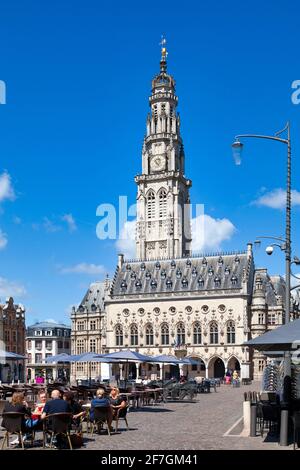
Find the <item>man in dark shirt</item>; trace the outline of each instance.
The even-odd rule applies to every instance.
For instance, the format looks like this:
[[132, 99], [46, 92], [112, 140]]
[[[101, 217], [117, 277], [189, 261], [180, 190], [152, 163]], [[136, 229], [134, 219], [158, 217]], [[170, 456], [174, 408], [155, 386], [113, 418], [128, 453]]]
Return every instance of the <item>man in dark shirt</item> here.
[[[48, 414], [49, 415], [56, 413], [71, 413], [72, 411], [70, 406], [69, 403], [61, 398], [61, 394], [59, 390], [53, 390], [51, 394], [51, 400], [47, 401], [47, 402], [44, 407], [43, 414], [42, 412], [41, 419], [44, 420]], [[58, 434], [56, 443], [60, 448], [63, 444], [61, 437]], [[48, 428], [51, 429], [51, 417], [48, 421]]]
[[46, 415], [57, 413], [69, 413], [72, 411], [70, 406], [69, 403], [61, 398], [61, 395], [59, 390], [53, 390], [51, 394], [51, 400], [47, 401], [47, 403], [45, 404], [41, 419], [45, 419]]

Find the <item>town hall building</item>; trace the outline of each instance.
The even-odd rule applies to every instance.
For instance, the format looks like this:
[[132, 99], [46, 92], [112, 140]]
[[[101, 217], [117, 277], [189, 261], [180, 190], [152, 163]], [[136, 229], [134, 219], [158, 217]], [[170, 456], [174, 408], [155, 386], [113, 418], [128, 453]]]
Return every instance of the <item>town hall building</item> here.
[[[78, 308], [74, 308], [71, 314], [72, 324], [71, 345], [73, 355], [87, 352], [106, 353], [128, 348], [150, 355], [171, 354], [199, 359], [199, 365], [189, 366], [189, 376], [198, 374], [209, 377], [222, 377], [227, 368], [238, 370], [242, 378], [260, 378], [265, 364], [265, 357], [259, 352], [251, 352], [243, 345], [246, 341], [282, 324], [284, 320], [285, 283], [282, 277], [269, 275], [266, 269], [255, 267], [251, 242], [242, 250], [198, 255], [191, 252], [190, 190], [192, 182], [185, 174], [185, 154], [180, 128], [180, 119], [177, 109], [178, 99], [176, 95], [174, 78], [167, 72], [166, 50], [163, 46], [159, 72], [152, 81], [152, 91], [149, 99], [150, 111], [146, 120], [146, 132], [142, 150], [141, 173], [134, 178], [137, 188], [136, 258], [128, 261], [120, 254], [113, 279], [92, 283]], [[132, 376], [159, 374], [158, 366], [131, 364]], [[72, 373], [78, 378], [87, 378], [87, 364], [77, 363]], [[100, 376], [99, 363], [92, 363], [90, 371], [93, 377]]]

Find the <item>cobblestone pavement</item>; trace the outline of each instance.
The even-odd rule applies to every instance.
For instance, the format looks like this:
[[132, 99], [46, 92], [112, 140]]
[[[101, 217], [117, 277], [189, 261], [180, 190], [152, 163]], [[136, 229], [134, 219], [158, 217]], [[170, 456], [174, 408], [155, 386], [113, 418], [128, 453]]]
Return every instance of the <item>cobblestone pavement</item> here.
[[215, 392], [197, 395], [196, 402], [169, 402], [163, 405], [159, 404], [138, 409], [131, 409], [127, 416], [130, 430], [126, 430], [125, 421], [119, 420], [119, 432], [108, 435], [104, 433], [91, 435], [84, 433], [84, 449], [123, 450], [143, 449], [148, 450], [165, 450], [169, 449], [188, 450], [198, 450], [205, 449], [209, 450], [226, 449], [266, 449], [282, 450], [287, 448], [279, 446], [277, 442], [272, 441], [265, 432], [263, 439], [259, 436], [255, 438], [243, 437], [239, 435], [241, 429], [233, 428], [230, 434], [238, 434], [236, 435], [223, 436], [242, 416], [243, 395], [245, 391], [251, 391], [260, 389], [257, 383], [250, 386], [243, 386], [239, 388], [233, 388], [223, 385]]

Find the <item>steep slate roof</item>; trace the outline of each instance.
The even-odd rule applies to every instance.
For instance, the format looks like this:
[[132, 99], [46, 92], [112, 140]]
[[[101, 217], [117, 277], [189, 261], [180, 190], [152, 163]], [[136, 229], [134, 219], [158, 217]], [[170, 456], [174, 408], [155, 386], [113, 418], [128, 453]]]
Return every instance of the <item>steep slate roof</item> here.
[[122, 295], [134, 295], [179, 292], [190, 292], [213, 291], [231, 289], [241, 289], [243, 280], [247, 282], [252, 264], [252, 258], [248, 257], [246, 252], [241, 252], [237, 253], [219, 253], [212, 255], [187, 258], [183, 258], [172, 260], [134, 261], [124, 262], [121, 268], [117, 269], [112, 285], [111, 292], [111, 297]]
[[104, 309], [105, 289], [106, 285], [106, 281], [95, 281], [97, 282], [91, 283], [83, 299], [77, 310], [79, 312], [83, 311], [87, 311], [87, 312], [103, 310]]
[[43, 322], [38, 322], [34, 324], [29, 326], [28, 328], [32, 329], [41, 328], [45, 328], [49, 329], [56, 328], [71, 328], [71, 327], [65, 324], [53, 322], [49, 322], [45, 321]]

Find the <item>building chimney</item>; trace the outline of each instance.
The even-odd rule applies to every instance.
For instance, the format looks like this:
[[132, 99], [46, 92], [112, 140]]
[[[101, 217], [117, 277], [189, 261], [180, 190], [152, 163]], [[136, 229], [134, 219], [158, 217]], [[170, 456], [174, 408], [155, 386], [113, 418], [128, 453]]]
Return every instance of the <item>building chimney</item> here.
[[118, 265], [119, 269], [121, 269], [124, 262], [124, 255], [122, 254], [118, 254]]
[[247, 243], [247, 255], [248, 257], [252, 256], [252, 245], [253, 247], [252, 243], [248, 242], [250, 243]]

